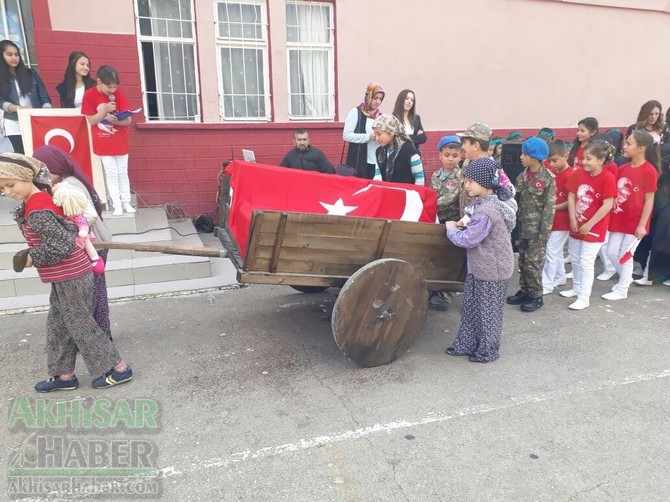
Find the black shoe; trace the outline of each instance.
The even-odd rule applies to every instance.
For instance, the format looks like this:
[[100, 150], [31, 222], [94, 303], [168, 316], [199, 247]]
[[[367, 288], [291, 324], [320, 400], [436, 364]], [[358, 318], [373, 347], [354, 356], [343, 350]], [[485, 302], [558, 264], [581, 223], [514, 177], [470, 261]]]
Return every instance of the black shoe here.
[[507, 304], [514, 305], [520, 305], [525, 303], [530, 298], [527, 293], [526, 294], [523, 290], [519, 290], [515, 295], [507, 297], [506, 302]]
[[436, 310], [445, 311], [449, 309], [449, 303], [444, 296], [442, 292], [434, 291], [429, 291], [429, 308]]
[[542, 296], [538, 298], [531, 298], [527, 301], [521, 305], [520, 310], [526, 312], [532, 312], [543, 306], [543, 301]]
[[486, 363], [490, 361], [483, 360], [478, 358], [474, 356], [471, 356], [467, 359], [471, 362], [482, 363]]
[[452, 356], [468, 356], [468, 354], [466, 353], [459, 352], [452, 347], [450, 347], [446, 349], [445, 353]]

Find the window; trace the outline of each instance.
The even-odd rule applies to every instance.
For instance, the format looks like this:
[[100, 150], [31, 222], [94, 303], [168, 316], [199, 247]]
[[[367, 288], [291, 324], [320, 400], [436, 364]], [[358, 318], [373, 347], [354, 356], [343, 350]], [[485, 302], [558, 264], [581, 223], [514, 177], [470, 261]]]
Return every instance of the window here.
[[0, 28], [2, 39], [6, 39], [12, 41], [20, 48], [23, 61], [29, 67], [36, 68], [36, 60], [35, 47], [33, 35], [33, 25], [29, 0], [0, 0], [0, 20], [1, 24]]
[[195, 39], [195, 25], [191, 0], [136, 0], [136, 7], [140, 49], [140, 58], [143, 69], [143, 88], [145, 99], [145, 113], [148, 120], [177, 121], [196, 121], [200, 119]]
[[218, 59], [220, 78], [219, 90], [222, 102], [221, 113], [224, 120], [270, 120], [268, 50], [268, 40], [267, 17], [265, 2], [256, 0], [238, 1], [226, 1], [218, 0], [217, 5], [217, 19], [216, 28]]
[[286, 30], [288, 61], [289, 114], [292, 119], [321, 119], [332, 120], [334, 116], [334, 56], [332, 4], [320, 2], [288, 2], [286, 6]]

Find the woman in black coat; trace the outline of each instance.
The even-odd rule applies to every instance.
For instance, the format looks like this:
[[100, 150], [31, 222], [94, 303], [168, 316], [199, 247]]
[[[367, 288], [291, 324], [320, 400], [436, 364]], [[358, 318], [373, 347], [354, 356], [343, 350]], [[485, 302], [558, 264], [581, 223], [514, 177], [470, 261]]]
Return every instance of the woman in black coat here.
[[410, 138], [418, 152], [420, 153], [420, 146], [427, 141], [427, 137], [423, 128], [420, 117], [416, 112], [416, 102], [415, 93], [409, 89], [405, 89], [400, 92], [396, 99], [394, 107], [393, 114], [400, 122], [404, 126], [406, 135]]

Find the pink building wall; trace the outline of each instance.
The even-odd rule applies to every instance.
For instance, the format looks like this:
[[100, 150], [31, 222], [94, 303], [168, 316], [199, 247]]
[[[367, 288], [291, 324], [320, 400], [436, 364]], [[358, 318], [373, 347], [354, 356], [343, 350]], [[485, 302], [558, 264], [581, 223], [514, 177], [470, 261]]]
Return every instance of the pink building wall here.
[[[296, 123], [288, 120], [284, 0], [268, 0], [273, 123], [222, 123], [220, 119], [214, 34], [214, 1], [194, 0], [203, 124], [133, 123], [131, 134], [131, 186], [147, 205], [177, 202], [193, 215], [216, 212], [216, 187], [221, 163], [244, 148], [254, 148], [258, 162], [277, 164], [291, 145], [292, 130], [301, 125], [310, 129], [313, 144], [324, 150], [334, 164], [338, 162], [342, 146], [342, 122], [350, 108], [360, 103], [366, 83], [377, 80], [388, 92], [381, 110], [391, 112], [397, 92], [409, 86], [417, 93], [417, 106], [430, 140], [423, 149], [427, 175], [438, 166], [435, 145], [442, 135], [461, 130], [474, 121], [486, 121], [500, 136], [516, 129], [530, 135], [545, 125], [554, 128], [564, 138], [573, 139], [576, 121], [588, 115], [596, 116], [604, 127], [625, 126], [633, 122], [642, 103], [651, 98], [670, 104], [670, 66], [662, 63], [662, 37], [670, 18], [659, 0], [644, 1], [646, 10], [628, 7], [642, 4], [639, 0], [436, 0], [334, 1], [336, 46], [336, 121], [328, 123]], [[53, 99], [57, 98], [53, 87], [61, 80], [69, 51], [85, 50], [95, 66], [112, 63], [121, 73], [122, 86], [132, 105], [142, 103], [140, 70], [132, 0], [119, 0], [112, 11], [105, 0], [32, 0], [39, 68]]]

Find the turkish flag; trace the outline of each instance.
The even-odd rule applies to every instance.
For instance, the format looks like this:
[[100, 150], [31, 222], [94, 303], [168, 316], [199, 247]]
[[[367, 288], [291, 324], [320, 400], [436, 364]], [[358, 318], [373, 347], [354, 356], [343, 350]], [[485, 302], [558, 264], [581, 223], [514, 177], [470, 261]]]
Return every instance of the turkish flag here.
[[33, 150], [44, 145], [51, 145], [59, 148], [71, 155], [91, 180], [93, 180], [89, 141], [89, 129], [86, 117], [82, 115], [62, 116], [47, 116], [31, 115], [31, 125], [33, 140]]
[[432, 188], [405, 184], [375, 181], [348, 176], [341, 176], [234, 160], [224, 170], [231, 178], [232, 197], [228, 223], [242, 255], [245, 255], [250, 222], [254, 210], [284, 211], [292, 212], [341, 215], [436, 223], [437, 195]]

